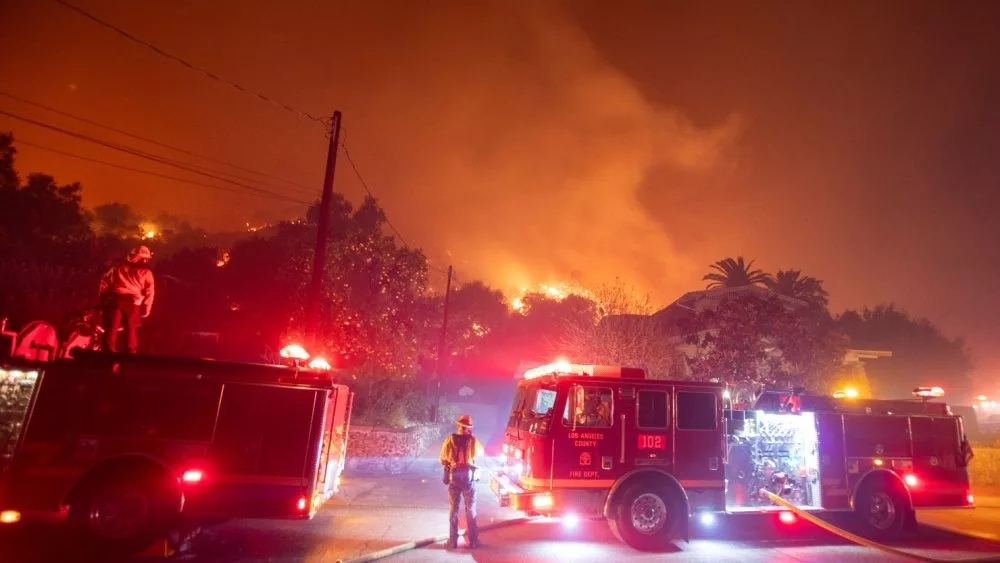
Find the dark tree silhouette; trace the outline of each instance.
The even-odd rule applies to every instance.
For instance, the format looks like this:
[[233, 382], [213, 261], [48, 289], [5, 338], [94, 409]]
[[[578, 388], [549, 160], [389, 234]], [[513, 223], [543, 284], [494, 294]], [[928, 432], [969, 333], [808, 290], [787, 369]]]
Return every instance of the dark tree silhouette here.
[[762, 286], [770, 280], [770, 275], [759, 269], [753, 269], [754, 260], [750, 260], [747, 264], [742, 256], [738, 256], [736, 259], [728, 258], [716, 262], [709, 267], [714, 271], [704, 275], [703, 280], [709, 281], [708, 288], [727, 287]]
[[892, 350], [893, 357], [870, 363], [866, 368], [873, 390], [878, 396], [908, 398], [913, 388], [922, 385], [938, 385], [944, 387], [948, 395], [958, 400], [968, 399], [973, 393], [971, 378], [972, 362], [962, 339], [951, 339], [942, 334], [939, 328], [926, 319], [913, 318], [905, 311], [889, 303], [870, 308], [845, 311], [837, 320], [838, 327], [850, 338], [851, 346], [857, 348]]
[[801, 300], [818, 309], [825, 309], [828, 303], [828, 293], [823, 287], [821, 280], [808, 276], [802, 276], [801, 270], [779, 270], [774, 278], [769, 278], [764, 282], [768, 288], [780, 295]]

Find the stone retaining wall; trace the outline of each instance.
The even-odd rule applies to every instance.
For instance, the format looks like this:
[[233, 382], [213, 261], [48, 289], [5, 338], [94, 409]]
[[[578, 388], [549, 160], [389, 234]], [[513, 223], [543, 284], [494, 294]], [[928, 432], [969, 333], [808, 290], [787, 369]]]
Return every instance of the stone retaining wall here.
[[441, 438], [441, 428], [437, 425], [420, 425], [411, 427], [407, 429], [396, 429], [377, 427], [352, 425], [349, 431], [347, 453], [347, 458], [358, 457], [368, 458], [383, 457], [414, 457], [422, 455], [436, 442]]

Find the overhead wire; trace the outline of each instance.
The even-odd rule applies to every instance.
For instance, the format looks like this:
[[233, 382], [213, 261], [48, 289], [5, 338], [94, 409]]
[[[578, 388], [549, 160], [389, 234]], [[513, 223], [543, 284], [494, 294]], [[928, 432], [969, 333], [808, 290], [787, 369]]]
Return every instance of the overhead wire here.
[[241, 182], [202, 170], [196, 167], [137, 149], [114, 143], [85, 134], [67, 129], [45, 122], [29, 118], [0, 109], [0, 114], [28, 123], [128, 154], [170, 166], [175, 168], [232, 184], [247, 190], [280, 198], [299, 203], [307, 203], [289, 198], [287, 194], [283, 194]]
[[[4, 91], [0, 91], [1, 96], [88, 124], [161, 147], [218, 164], [227, 166], [266, 178], [288, 184], [305, 190], [313, 195], [317, 190], [306, 185], [243, 166], [201, 154], [182, 148], [114, 127], [27, 99]], [[227, 173], [234, 177], [250, 181], [258, 181], [248, 178], [242, 178], [234, 174]]]
[[[348, 147], [346, 143], [347, 135], [346, 128], [342, 127], [344, 133], [343, 138], [340, 143], [340, 147], [348, 161], [349, 164], [367, 194], [374, 199], [377, 199], [351, 155]], [[404, 246], [409, 246], [400, 232], [391, 222], [385, 213], [385, 218], [386, 224]], [[428, 263], [427, 267], [430, 269], [446, 275], [448, 274], [448, 270], [434, 266]], [[452, 275], [453, 281], [457, 278], [453, 268]]]
[[[329, 132], [330, 120], [293, 107], [228, 79], [184, 59], [150, 43], [115, 25], [65, 0], [51, 0], [106, 28], [152, 51], [181, 65], [197, 72], [206, 77], [224, 84], [298, 116], [322, 124]], [[371, 197], [375, 197], [350, 154], [345, 140], [340, 144], [349, 163], [365, 190]], [[386, 223], [404, 246], [408, 246], [404, 238], [386, 216]], [[432, 268], [440, 271], [444, 271], [437, 268]]]
[[[344, 138], [340, 141], [340, 146], [351, 167], [362, 186], [368, 195], [374, 199], [377, 199], [364, 178], [352, 157], [346, 142], [347, 133], [345, 128], [341, 127], [344, 131]], [[386, 216], [386, 223], [404, 246], [409, 246], [401, 234]]]
[[227, 85], [232, 88], [253, 96], [274, 106], [294, 114], [299, 117], [319, 123], [329, 128], [329, 119], [319, 117], [307, 112], [293, 107], [228, 79], [184, 59], [150, 43], [111, 23], [106, 21], [91, 13], [65, 0], [51, 0], [110, 30], [160, 55], [201, 74], [206, 77]]
[[305, 202], [253, 192], [211, 184], [169, 175], [93, 158], [31, 142], [19, 138], [15, 141], [15, 145], [23, 145], [82, 160], [120, 169], [202, 187], [256, 197], [261, 197], [306, 204]]

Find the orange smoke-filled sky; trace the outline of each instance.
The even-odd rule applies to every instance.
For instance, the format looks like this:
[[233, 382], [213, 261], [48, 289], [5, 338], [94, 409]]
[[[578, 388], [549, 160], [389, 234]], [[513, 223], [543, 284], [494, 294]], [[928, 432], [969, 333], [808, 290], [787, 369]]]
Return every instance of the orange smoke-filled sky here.
[[[574, 279], [591, 286], [619, 277], [664, 303], [686, 290], [699, 288], [708, 263], [728, 255], [753, 256], [764, 269], [798, 268], [825, 281], [835, 309], [891, 301], [939, 323], [949, 335], [969, 338], [983, 385], [1000, 388], [995, 319], [1000, 317], [998, 227], [1000, 44], [998, 9], [985, 2], [679, 2], [377, 0], [181, 1], [72, 0], [87, 10], [176, 55], [282, 102], [320, 116], [342, 109], [349, 152], [408, 244], [423, 247], [437, 266], [453, 263], [462, 279], [480, 277], [503, 289]], [[0, 91], [315, 188], [272, 187], [299, 201], [317, 196], [327, 146], [322, 127], [165, 59], [50, 0], [7, 0], [0, 5]], [[150, 215], [167, 210], [213, 230], [296, 216], [305, 206], [194, 187], [21, 146], [18, 168], [83, 182], [87, 205], [121, 200]], [[26, 142], [135, 167], [197, 179], [190, 175], [0, 116], [0, 126]], [[1, 109], [160, 153], [159, 149], [0, 96]], [[336, 187], [357, 202], [365, 191], [341, 153]]]

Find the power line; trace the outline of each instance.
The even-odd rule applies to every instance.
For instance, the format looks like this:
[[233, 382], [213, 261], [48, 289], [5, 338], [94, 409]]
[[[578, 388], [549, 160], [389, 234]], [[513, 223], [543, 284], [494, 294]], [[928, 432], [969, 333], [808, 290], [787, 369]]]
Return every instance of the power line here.
[[[263, 172], [207, 156], [130, 132], [110, 126], [51, 107], [7, 92], [0, 91], [1, 96], [70, 118], [145, 142], [179, 152], [188, 155], [227, 166], [301, 188], [310, 194], [314, 194], [316, 190], [305, 185]], [[258, 181], [248, 178], [243, 178], [232, 173], [224, 172], [232, 177], [249, 181]]]
[[[363, 187], [370, 197], [377, 199], [364, 179], [350, 154], [350, 153], [346, 144], [342, 142], [340, 146], [343, 150], [346, 157], [350, 165]], [[404, 246], [409, 246], [398, 230], [394, 227], [386, 214], [385, 219], [386, 223]]]
[[118, 164], [61, 150], [23, 140], [19, 138], [15, 141], [15, 145], [23, 145], [90, 162], [134, 172], [203, 187], [245, 195], [283, 200], [284, 201], [293, 201], [297, 203], [306, 203], [266, 194], [261, 194], [253, 192], [248, 192], [234, 188], [230, 188], [177, 177], [146, 170]]
[[[365, 190], [373, 199], [377, 199], [360, 172], [351, 156], [348, 148], [346, 144], [346, 134], [345, 141], [341, 143], [341, 147], [352, 169]], [[409, 246], [406, 242], [404, 238], [391, 222], [386, 214], [384, 214], [386, 223], [404, 246]], [[443, 274], [449, 273], [447, 269], [434, 266], [429, 263], [426, 265], [430, 269]], [[457, 275], [453, 272], [451, 275], [457, 279]]]
[[127, 31], [96, 16], [79, 7], [64, 0], [51, 0], [76, 12], [90, 20], [121, 35], [130, 40], [149, 49], [158, 54], [207, 77], [227, 85], [232, 88], [250, 95], [268, 103], [292, 113], [299, 117], [323, 124], [327, 128], [329, 124], [328, 120], [300, 110], [229, 80], [187, 61], [137, 37]]
[[[52, 0], [57, 3], [76, 12], [90, 20], [119, 34], [128, 39], [149, 49], [158, 54], [214, 80], [221, 82], [237, 90], [254, 96], [262, 100], [299, 116], [322, 124], [328, 128], [329, 124], [328, 120], [290, 106], [227, 79], [187, 61], [137, 37], [117, 26], [101, 19], [81, 8], [64, 0]], [[359, 180], [366, 191], [371, 197], [375, 198], [350, 154], [345, 141], [340, 146], [344, 149], [344, 153]], [[404, 246], [408, 246], [404, 238], [386, 216], [386, 223]]]
[[194, 166], [126, 146], [113, 143], [81, 133], [62, 128], [51, 124], [17, 115], [0, 109], [0, 115], [5, 115], [15, 119], [77, 138], [142, 158], [208, 177], [241, 187], [248, 190], [292, 201], [286, 194], [282, 194], [240, 182], [201, 170]]
[[[346, 142], [347, 134], [346, 128], [342, 128], [344, 132], [344, 138], [340, 145], [351, 167], [362, 186], [368, 195], [374, 199], [378, 199], [375, 195], [364, 178], [355, 162], [351, 156]], [[387, 215], [384, 213], [386, 223], [399, 240], [405, 246], [409, 246], [404, 238], [396, 227], [392, 224]], [[447, 269], [434, 266], [428, 263], [427, 268], [443, 274], [449, 273]], [[456, 274], [452, 273], [453, 277]]]

